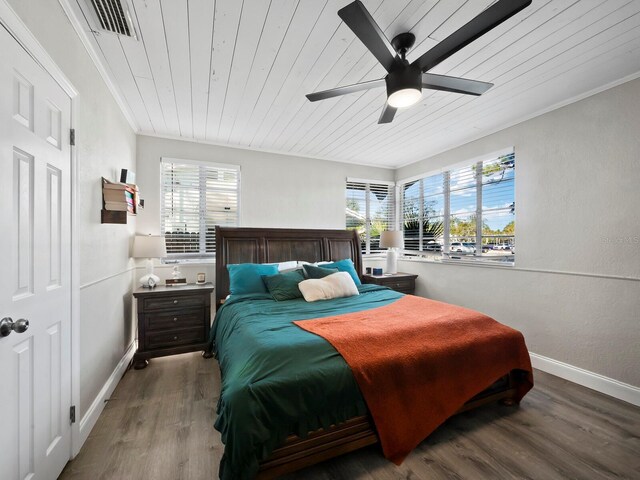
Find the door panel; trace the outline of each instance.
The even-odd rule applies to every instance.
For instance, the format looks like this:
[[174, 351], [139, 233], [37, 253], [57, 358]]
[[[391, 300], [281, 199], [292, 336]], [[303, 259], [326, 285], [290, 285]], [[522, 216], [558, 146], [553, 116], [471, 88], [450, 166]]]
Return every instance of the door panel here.
[[61, 221], [62, 223], [61, 171], [51, 165], [47, 164], [47, 193], [46, 197], [47, 203], [47, 234], [46, 238], [48, 245], [49, 261], [47, 266], [48, 272], [47, 290], [62, 286], [60, 277], [61, 271], [62, 245], [61, 239], [62, 228]]
[[13, 183], [13, 206], [14, 246], [14, 256], [16, 267], [14, 275], [15, 285], [13, 296], [14, 301], [33, 294], [34, 269], [33, 264], [33, 211], [34, 195], [33, 190], [34, 178], [34, 157], [14, 146], [13, 152], [14, 168]]
[[34, 393], [33, 389], [34, 381], [33, 336], [16, 344], [12, 349], [14, 368], [12, 373], [15, 379], [13, 385], [9, 384], [9, 388], [14, 387], [17, 394], [14, 405], [18, 408], [15, 410], [18, 428], [12, 437], [16, 439], [17, 453], [16, 457], [19, 465], [19, 479], [26, 479], [30, 473], [34, 472], [34, 440], [31, 426], [34, 420]]
[[71, 452], [69, 410], [71, 400], [70, 237], [70, 148], [67, 135], [70, 123], [70, 99], [56, 83], [0, 25], [0, 230], [0, 251], [3, 255], [3, 272], [0, 276], [0, 318], [29, 319], [29, 328], [22, 333], [14, 332], [0, 338], [0, 363], [3, 373], [0, 395], [0, 407], [5, 413], [0, 433], [0, 479], [35, 480], [56, 478], [68, 460]]

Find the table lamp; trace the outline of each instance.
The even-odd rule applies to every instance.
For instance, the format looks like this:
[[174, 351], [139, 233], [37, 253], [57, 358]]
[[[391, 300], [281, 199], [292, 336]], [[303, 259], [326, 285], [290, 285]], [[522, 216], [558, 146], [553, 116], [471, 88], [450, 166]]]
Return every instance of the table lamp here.
[[387, 252], [387, 262], [386, 273], [391, 274], [397, 273], [397, 260], [398, 254], [397, 249], [404, 247], [403, 231], [396, 231], [388, 230], [381, 232], [380, 240], [380, 247], [389, 249]]
[[138, 235], [134, 237], [133, 250], [133, 258], [147, 258], [146, 269], [146, 274], [139, 279], [141, 286], [147, 288], [154, 288], [160, 281], [159, 277], [154, 274], [153, 258], [166, 258], [166, 245], [164, 236], [150, 235]]

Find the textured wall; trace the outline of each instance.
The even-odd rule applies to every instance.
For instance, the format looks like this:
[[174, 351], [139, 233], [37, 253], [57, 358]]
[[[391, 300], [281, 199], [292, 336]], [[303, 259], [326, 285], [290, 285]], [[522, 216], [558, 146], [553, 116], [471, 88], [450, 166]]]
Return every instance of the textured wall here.
[[160, 217], [159, 195], [160, 157], [170, 157], [241, 165], [241, 226], [251, 227], [328, 228], [345, 228], [345, 181], [347, 177], [388, 180], [392, 182], [394, 174], [393, 170], [276, 154], [145, 136], [138, 136], [138, 165], [137, 178], [145, 203], [145, 209], [138, 216], [138, 233], [158, 233]]
[[[401, 269], [419, 274], [419, 294], [477, 309], [523, 331], [530, 351], [640, 387], [640, 208], [640, 80], [634, 80], [583, 100], [397, 171], [396, 178], [402, 179], [510, 146], [516, 146], [516, 268], [511, 270], [409, 262], [400, 262]], [[608, 279], [597, 275], [629, 277], [636, 279]], [[594, 278], [571, 273], [596, 274]], [[519, 269], [535, 269], [541, 272], [528, 272]], [[569, 274], [555, 274], [547, 271], [561, 271]]]

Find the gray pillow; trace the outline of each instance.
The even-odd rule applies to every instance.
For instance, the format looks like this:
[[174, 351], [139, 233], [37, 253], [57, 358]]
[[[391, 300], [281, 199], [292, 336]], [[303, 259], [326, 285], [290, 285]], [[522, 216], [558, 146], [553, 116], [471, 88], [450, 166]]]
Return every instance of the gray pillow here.
[[335, 268], [325, 268], [321, 266], [316, 266], [304, 264], [303, 266], [306, 279], [318, 279], [323, 278], [334, 273], [337, 273], [339, 270]]

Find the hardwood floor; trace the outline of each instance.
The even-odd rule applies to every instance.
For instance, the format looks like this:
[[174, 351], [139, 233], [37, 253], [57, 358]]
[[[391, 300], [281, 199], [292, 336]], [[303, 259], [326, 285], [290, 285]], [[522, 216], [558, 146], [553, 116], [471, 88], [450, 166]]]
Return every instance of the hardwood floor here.
[[[454, 417], [423, 442], [400, 467], [388, 462], [376, 447], [367, 448], [287, 476], [288, 480], [310, 479], [317, 480], [378, 479], [382, 480], [487, 479], [604, 479], [617, 478], [640, 479], [640, 409], [542, 372], [535, 371], [536, 386], [525, 398], [519, 408], [492, 405]], [[219, 373], [215, 359], [204, 360], [198, 353], [153, 359], [148, 368], [139, 371], [129, 370], [120, 383], [77, 458], [68, 464], [60, 478], [71, 479], [199, 480], [217, 478], [218, 465], [223, 449], [219, 434], [213, 427], [219, 390]]]

